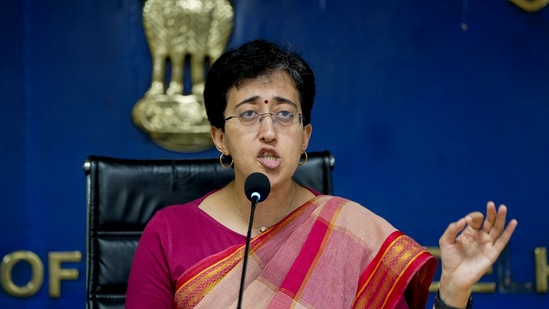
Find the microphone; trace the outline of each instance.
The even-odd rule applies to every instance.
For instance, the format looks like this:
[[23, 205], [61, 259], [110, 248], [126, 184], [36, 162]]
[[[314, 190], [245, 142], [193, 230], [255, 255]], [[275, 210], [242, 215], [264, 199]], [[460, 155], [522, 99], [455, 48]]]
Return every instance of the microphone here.
[[268, 177], [261, 173], [257, 172], [249, 175], [246, 180], [244, 188], [246, 196], [252, 203], [255, 198], [257, 202], [261, 202], [266, 199], [270, 192], [270, 183]]
[[268, 178], [264, 174], [256, 172], [249, 175], [245, 182], [244, 189], [246, 196], [251, 202], [251, 211], [249, 219], [249, 225], [248, 227], [246, 243], [243, 261], [243, 265], [241, 279], [237, 309], [241, 309], [242, 299], [245, 281], [246, 271], [252, 230], [255, 210], [257, 203], [264, 201], [268, 196], [270, 192], [270, 183]]

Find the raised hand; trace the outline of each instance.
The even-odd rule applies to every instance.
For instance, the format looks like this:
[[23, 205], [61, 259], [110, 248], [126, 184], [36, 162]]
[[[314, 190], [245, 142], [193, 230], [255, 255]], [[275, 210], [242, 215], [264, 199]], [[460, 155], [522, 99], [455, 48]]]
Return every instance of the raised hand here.
[[509, 241], [518, 223], [514, 218], [505, 228], [507, 209], [506, 205], [500, 205], [497, 211], [493, 202], [487, 202], [486, 220], [481, 212], [473, 212], [455, 222], [451, 223], [441, 237], [439, 243], [441, 251], [442, 271], [440, 283], [440, 298], [448, 305], [460, 308], [465, 307], [472, 290], [473, 285], [481, 278], [496, 260]]

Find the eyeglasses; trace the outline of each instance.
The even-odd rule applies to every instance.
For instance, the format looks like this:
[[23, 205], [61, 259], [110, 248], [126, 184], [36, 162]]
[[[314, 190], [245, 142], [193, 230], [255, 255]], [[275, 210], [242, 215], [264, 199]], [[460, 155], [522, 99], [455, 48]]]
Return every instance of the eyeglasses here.
[[249, 111], [242, 112], [238, 115], [234, 115], [224, 118], [225, 121], [235, 118], [239, 119], [240, 123], [244, 126], [251, 127], [258, 126], [262, 122], [264, 117], [269, 116], [273, 122], [273, 124], [276, 124], [281, 127], [289, 127], [294, 125], [298, 123], [301, 124], [304, 118], [302, 114], [297, 114], [297, 116], [293, 113], [289, 111], [281, 111], [274, 113], [259, 113], [255, 111]]

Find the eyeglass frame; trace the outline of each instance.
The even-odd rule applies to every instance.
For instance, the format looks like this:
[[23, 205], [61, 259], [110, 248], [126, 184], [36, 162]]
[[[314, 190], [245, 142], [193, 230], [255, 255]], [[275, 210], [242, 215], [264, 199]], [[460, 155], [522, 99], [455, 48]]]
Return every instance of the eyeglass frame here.
[[[244, 126], [248, 127], [252, 127], [255, 125], [260, 125], [265, 117], [268, 115], [271, 119], [274, 125], [277, 121], [277, 120], [276, 116], [281, 113], [284, 112], [288, 112], [290, 111], [278, 111], [280, 112], [275, 112], [257, 113], [258, 120], [257, 123], [253, 122], [249, 125], [244, 124]], [[232, 115], [224, 118], [225, 122], [229, 120], [234, 118], [238, 118], [242, 125], [242, 118], [241, 120], [242, 115], [247, 112], [244, 112], [238, 115]], [[298, 121], [299, 124], [303, 124], [304, 118], [304, 116], [300, 113], [296, 113]], [[293, 112], [289, 112], [291, 113], [293, 117], [296, 117]], [[295, 123], [291, 123], [288, 127], [289, 127]]]

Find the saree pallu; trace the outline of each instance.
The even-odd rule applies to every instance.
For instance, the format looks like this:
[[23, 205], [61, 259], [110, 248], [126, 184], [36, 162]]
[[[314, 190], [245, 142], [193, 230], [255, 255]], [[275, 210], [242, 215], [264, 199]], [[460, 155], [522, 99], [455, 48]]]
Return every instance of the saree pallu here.
[[[410, 238], [398, 231], [383, 219], [356, 203], [342, 198], [322, 195], [310, 200], [267, 231], [251, 240], [242, 305], [245, 308], [394, 308], [406, 292], [408, 305], [412, 308], [424, 308], [428, 295], [428, 291], [436, 266], [436, 259]], [[242, 271], [242, 263], [245, 244], [231, 247], [219, 253], [204, 259], [186, 271], [178, 280], [174, 300], [176, 308], [236, 308]]]

